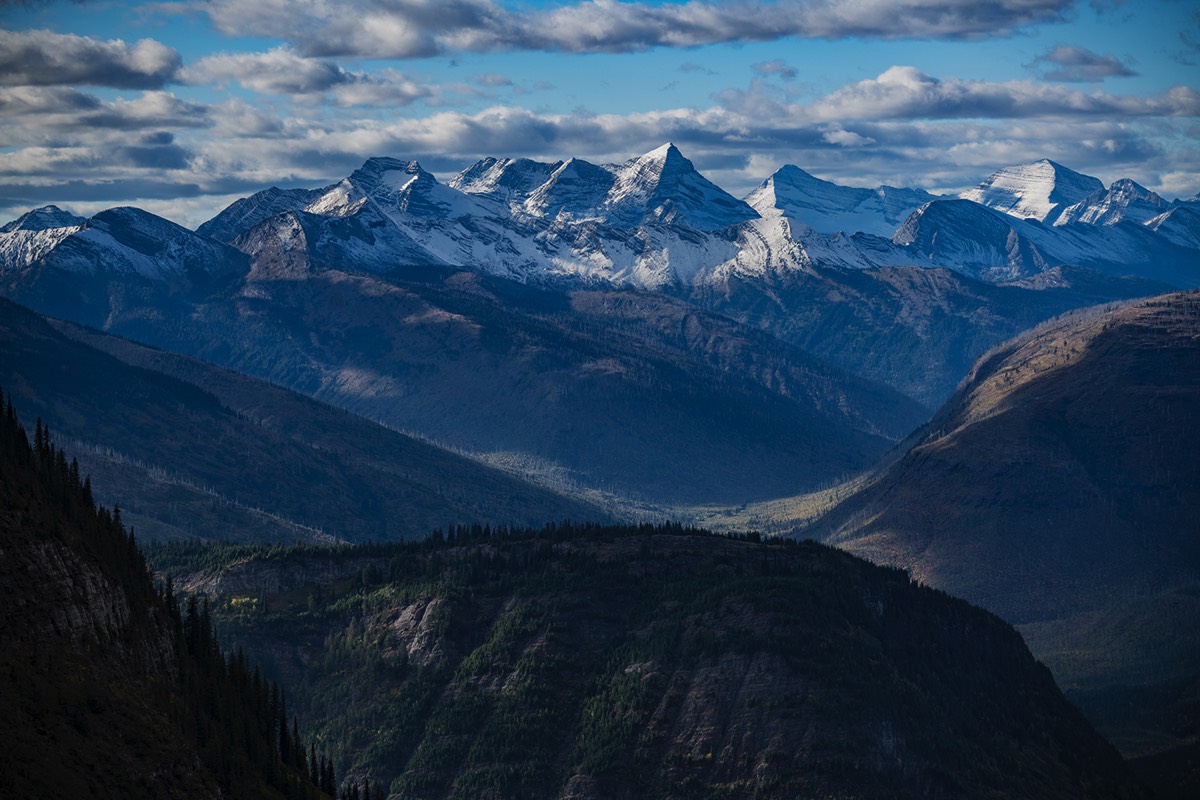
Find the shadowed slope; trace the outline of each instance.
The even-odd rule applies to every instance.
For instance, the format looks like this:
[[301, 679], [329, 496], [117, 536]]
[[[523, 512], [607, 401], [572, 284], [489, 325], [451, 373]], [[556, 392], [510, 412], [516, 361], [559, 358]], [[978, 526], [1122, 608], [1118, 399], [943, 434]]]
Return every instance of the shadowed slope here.
[[[904, 567], [923, 581], [988, 607], [1023, 628], [1036, 654], [1047, 661], [1065, 687], [1091, 691], [1107, 685], [1148, 686], [1194, 674], [1200, 659], [1200, 594], [1200, 538], [1196, 522], [1200, 512], [1200, 293], [1167, 295], [1112, 309], [1079, 312], [1045, 325], [983, 357], [953, 399], [935, 417], [911, 451], [886, 468], [807, 532], [876, 561]], [[1125, 731], [1121, 744], [1132, 752], [1168, 745], [1172, 739]], [[1186, 738], [1200, 734], [1185, 727], [1170, 735]]]
[[66, 323], [50, 322], [23, 308], [0, 299], [0, 380], [11, 386], [20, 403], [74, 441], [86, 469], [93, 474], [99, 496], [118, 497], [143, 536], [198, 536], [259, 541], [400, 538], [422, 536], [433, 528], [454, 522], [520, 520], [531, 523], [566, 517], [604, 519], [604, 512], [536, 487], [455, 454], [259, 380]]

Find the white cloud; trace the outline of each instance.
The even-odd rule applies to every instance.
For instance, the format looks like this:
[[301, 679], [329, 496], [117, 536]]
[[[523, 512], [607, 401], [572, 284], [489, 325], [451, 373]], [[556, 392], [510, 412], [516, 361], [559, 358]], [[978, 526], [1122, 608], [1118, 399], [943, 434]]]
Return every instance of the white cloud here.
[[134, 89], [159, 89], [174, 79], [182, 61], [176, 51], [152, 39], [141, 39], [132, 46], [121, 40], [101, 40], [90, 37], [56, 33], [46, 30], [15, 32], [0, 29], [0, 85], [22, 86], [82, 85]]
[[338, 107], [395, 105], [405, 105], [437, 94], [435, 87], [414, 82], [392, 68], [370, 73], [349, 71], [334, 63], [321, 59], [301, 56], [285, 46], [260, 53], [227, 53], [205, 57], [182, 72], [182, 80], [195, 84], [233, 82], [258, 93], [310, 98], [316, 102], [328, 98]]
[[990, 82], [965, 80], [956, 78], [936, 79], [912, 67], [896, 65], [875, 78], [848, 85], [815, 102], [808, 111], [814, 118], [834, 120], [857, 119], [925, 118], [929, 119], [970, 118], [1007, 119], [1087, 117], [1200, 116], [1200, 92], [1180, 85], [1156, 96], [1144, 97], [1096, 92], [1089, 93], [1063, 86], [1027, 81]]
[[93, 95], [64, 87], [0, 87], [0, 140], [12, 144], [39, 140], [49, 135], [73, 133], [96, 136], [112, 131], [122, 132], [161, 129], [199, 128], [209, 125], [208, 109], [205, 105], [183, 100], [169, 92], [159, 91], [144, 92], [134, 97], [103, 101]]
[[445, 52], [486, 52], [512, 50], [575, 52], [628, 52], [657, 47], [686, 47], [723, 42], [771, 41], [789, 37], [836, 39], [853, 37], [887, 39], [968, 38], [1009, 34], [1032, 24], [1063, 20], [1073, 0], [774, 0], [736, 0], [729, 2], [702, 0], [661, 5], [617, 0], [582, 0], [549, 8], [512, 10], [492, 0], [356, 0], [351, 4], [312, 0], [212, 0], [203, 7], [219, 30], [229, 34], [270, 36], [290, 42], [306, 55], [382, 58], [418, 58]]
[[845, 147], [859, 147], [874, 144], [875, 140], [852, 131], [848, 131], [840, 127], [824, 131], [821, 137], [827, 142]]

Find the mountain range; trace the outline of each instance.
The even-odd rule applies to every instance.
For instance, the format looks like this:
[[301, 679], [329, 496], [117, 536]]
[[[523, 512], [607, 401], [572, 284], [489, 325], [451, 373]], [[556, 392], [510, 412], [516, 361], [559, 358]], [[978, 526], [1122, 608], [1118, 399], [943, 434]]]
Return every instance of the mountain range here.
[[[1143, 223], [1123, 218], [1118, 209], [1142, 208], [1144, 197], [1122, 185], [1098, 196], [1094, 184], [1058, 166], [1023, 170], [1022, 192], [1069, 204], [1078, 220], [1056, 226], [998, 211], [1015, 181], [994, 176], [977, 202], [888, 187], [864, 190], [829, 185], [792, 166], [781, 169], [743, 202], [711, 183], [671, 144], [619, 165], [485, 158], [443, 185], [414, 161], [376, 157], [336, 184], [310, 189], [270, 189], [236, 202], [194, 232], [137, 209], [118, 207], [83, 220], [51, 206], [33, 211], [0, 229], [0, 292], [35, 311], [262, 378], [545, 483], [652, 503], [743, 502], [793, 494], [864, 469], [946, 398], [980, 352], [1047, 318], [1080, 305], [1156, 293], [1196, 282], [1196, 251], [1184, 243], [1193, 206], [1179, 201]], [[867, 230], [827, 234], [835, 219]], [[901, 220], [891, 239], [877, 234]]]
[[[203, 237], [236, 244], [254, 261], [270, 264], [286, 252], [293, 268], [302, 261], [314, 269], [382, 270], [413, 265], [465, 266], [529, 283], [573, 279], [653, 289], [815, 267], [942, 266], [1000, 282], [1034, 276], [1061, 265], [1084, 266], [1123, 275], [1131, 272], [1195, 286], [1195, 200], [1167, 201], [1127, 178], [1108, 186], [1048, 160], [1002, 169], [956, 199], [904, 188], [859, 189], [826, 182], [792, 165], [783, 166], [741, 201], [707, 180], [674, 145], [669, 144], [620, 165], [596, 165], [577, 159], [549, 164], [523, 159], [485, 158], [442, 184], [416, 161], [374, 157], [346, 178], [322, 189], [268, 189], [236, 202], [196, 229]], [[8, 282], [55, 250], [63, 250], [51, 264], [62, 270], [91, 273], [98, 269], [164, 277], [184, 271], [200, 257], [211, 259], [210, 274], [223, 256], [163, 222], [113, 210], [86, 222], [52, 206], [35, 210], [0, 229], [0, 264]]]
[[[389, 780], [403, 797], [500, 785], [599, 797], [633, 791], [611, 759], [622, 752], [662, 786], [797, 794], [805, 778], [776, 770], [772, 746], [746, 739], [726, 672], [765, 709], [793, 708], [795, 698], [747, 689], [746, 653], [780, 653], [771, 675], [816, 685], [773, 632], [811, 613], [832, 664], [866, 658], [904, 686], [929, 687], [931, 666], [880, 625], [892, 604], [916, 615], [929, 599], [908, 578], [975, 602], [1015, 625], [1075, 702], [1158, 788], [1196, 780], [1199, 704], [1195, 449], [1200, 309], [1191, 288], [1200, 285], [1200, 201], [1166, 200], [1127, 178], [1105, 185], [1048, 160], [1002, 169], [958, 197], [896, 187], [846, 188], [786, 165], [740, 201], [707, 179], [671, 144], [618, 165], [485, 158], [443, 184], [413, 160], [378, 157], [328, 187], [268, 189], [238, 201], [193, 231], [133, 207], [82, 218], [48, 205], [0, 227], [0, 385], [76, 454], [100, 500], [119, 504], [142, 538], [291, 542], [299, 549], [160, 549], [160, 565], [178, 556], [189, 589], [225, 594], [224, 629], [300, 690], [329, 737], [347, 743], [360, 733], [337, 726], [331, 708], [387, 733], [385, 750], [343, 750], [338, 767]], [[906, 722], [924, 699], [897, 716], [858, 716], [859, 728], [826, 727], [842, 755], [788, 739], [824, 792], [994, 793], [1062, 794], [1087, 771], [1102, 795], [1139, 796], [1069, 715], [1001, 720], [1004, 736], [976, 745], [980, 731], [948, 711]], [[547, 519], [625, 521], [668, 516], [756, 526], [820, 540], [907, 572], [873, 572], [821, 550], [739, 550], [741, 543], [664, 539], [643, 529], [589, 529], [575, 542], [480, 526], [540, 524]], [[635, 724], [608, 717], [595, 741], [565, 723], [507, 779], [481, 754], [511, 735], [512, 703], [541, 709], [621, 708], [631, 697], [658, 709]], [[1059, 702], [1000, 622], [944, 606], [920, 633], [968, 632], [935, 648], [944, 655], [980, 646], [1024, 677], [1013, 695]], [[1003, 778], [1030, 755], [1020, 733], [1035, 724], [1056, 757], [1033, 756], [1040, 789]], [[577, 664], [560, 704], [521, 677], [549, 664]], [[595, 619], [574, 616], [587, 587], [628, 587]], [[844, 583], [865, 591], [867, 616], [819, 601]], [[385, 675], [398, 705], [377, 708], [359, 690]], [[754, 606], [754, 596], [808, 602], [799, 618]], [[449, 525], [455, 541], [383, 546]], [[944, 751], [947, 719], [968, 733], [964, 750]], [[823, 686], [814, 698], [852, 712], [854, 699]], [[648, 567], [663, 562], [653, 581], [676, 595], [642, 595]], [[867, 785], [839, 780], [850, 762], [876, 776]], [[697, 714], [708, 689], [727, 722]], [[455, 719], [492, 725], [439, 738]], [[994, 689], [962, 684], [955, 705]], [[368, 543], [355, 550], [312, 550], [312, 545]], [[761, 724], [792, 730], [764, 710]], [[669, 643], [653, 619], [672, 621]], [[696, 595], [694, 615], [676, 602]]]

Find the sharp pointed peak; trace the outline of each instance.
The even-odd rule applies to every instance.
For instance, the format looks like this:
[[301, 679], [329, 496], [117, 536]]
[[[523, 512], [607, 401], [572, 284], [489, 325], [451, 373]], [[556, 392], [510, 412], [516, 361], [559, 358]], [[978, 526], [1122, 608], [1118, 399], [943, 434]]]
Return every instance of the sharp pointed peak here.
[[792, 164], [784, 164], [775, 171], [770, 177], [773, 179], [777, 177], [781, 179], [789, 179], [822, 180], [806, 170]]
[[609, 168], [601, 166], [583, 159], [575, 157], [571, 157], [563, 161], [559, 162], [551, 174], [555, 176], [569, 172], [582, 172], [609, 171]]
[[672, 165], [691, 165], [692, 161], [688, 160], [674, 143], [669, 141], [640, 156], [632, 158], [627, 164], [647, 164], [660, 163]]
[[1024, 171], [1035, 170], [1044, 172], [1048, 171], [1058, 175], [1077, 175], [1081, 177], [1091, 179], [1091, 177], [1070, 168], [1049, 158], [1043, 158], [1032, 161], [1008, 166], [998, 169], [993, 175], [1009, 174]]
[[668, 141], [651, 152], [657, 156], [660, 156], [668, 160], [679, 160], [691, 163], [677, 146], [672, 142]]

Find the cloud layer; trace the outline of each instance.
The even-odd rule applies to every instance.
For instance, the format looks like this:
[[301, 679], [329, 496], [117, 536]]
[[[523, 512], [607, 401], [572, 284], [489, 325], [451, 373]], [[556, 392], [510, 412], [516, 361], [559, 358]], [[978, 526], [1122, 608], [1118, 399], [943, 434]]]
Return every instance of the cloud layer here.
[[385, 69], [372, 73], [349, 71], [334, 63], [320, 59], [302, 57], [284, 46], [261, 53], [220, 54], [206, 57], [181, 72], [181, 79], [187, 83], [200, 84], [235, 82], [244, 87], [263, 94], [288, 95], [315, 101], [328, 100], [340, 107], [361, 105], [374, 106], [402, 106], [437, 94], [432, 86], [418, 84], [393, 69]]
[[161, 88], [174, 79], [181, 66], [181, 58], [176, 51], [152, 39], [142, 39], [132, 46], [121, 40], [104, 41], [89, 37], [55, 33], [47, 30], [13, 32], [0, 29], [0, 85], [17, 86], [86, 85], [130, 89], [150, 89]]
[[330, 3], [325, 0], [212, 0], [202, 7], [219, 29], [228, 34], [269, 36], [287, 41], [305, 55], [403, 59], [425, 57], [450, 52], [492, 52], [512, 50], [563, 52], [632, 52], [660, 46], [687, 47], [718, 43], [771, 41], [789, 37], [830, 39], [859, 38], [895, 39], [969, 38], [1009, 34], [1028, 25], [1062, 20], [1073, 3], [1069, 0], [768, 0], [698, 1], [660, 5], [616, 0], [588, 0], [560, 5], [548, 10], [512, 10], [490, 0], [355, 0], [351, 3]]

